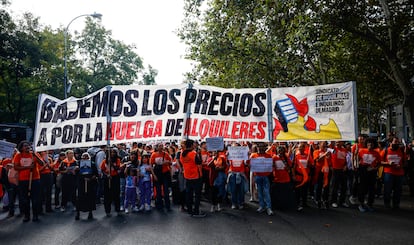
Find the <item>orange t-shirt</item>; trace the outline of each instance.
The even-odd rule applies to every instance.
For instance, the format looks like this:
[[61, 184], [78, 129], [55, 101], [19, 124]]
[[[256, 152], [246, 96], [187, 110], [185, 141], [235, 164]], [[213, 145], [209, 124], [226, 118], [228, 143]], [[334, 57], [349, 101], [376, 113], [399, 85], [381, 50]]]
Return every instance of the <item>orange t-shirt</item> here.
[[347, 150], [344, 148], [337, 148], [336, 146], [334, 154], [332, 156], [332, 165], [333, 169], [336, 169], [343, 170], [346, 165], [346, 160]]
[[290, 159], [286, 156], [285, 158], [281, 157], [278, 155], [274, 155], [273, 158], [274, 163], [273, 174], [273, 178], [274, 176], [273, 182], [278, 183], [286, 183], [290, 182], [290, 178], [289, 174], [288, 169], [292, 167], [292, 163]]
[[380, 155], [377, 151], [373, 150], [371, 150], [371, 151], [366, 148], [361, 148], [363, 149], [359, 149], [359, 153], [358, 156], [360, 160], [359, 161], [360, 166], [370, 166], [374, 168], [378, 167], [381, 161], [381, 159]]
[[230, 164], [229, 171], [234, 172], [239, 172], [244, 173], [245, 171], [245, 161], [243, 160], [229, 160]]
[[196, 159], [195, 161], [196, 155], [197, 153], [194, 151], [189, 151], [186, 156], [182, 156], [184, 155], [181, 153], [180, 158], [180, 162], [182, 163], [184, 170], [184, 178], [187, 179], [197, 179], [201, 177], [202, 175], [201, 168], [200, 166], [196, 164]]
[[[101, 164], [100, 167], [103, 173], [108, 174], [109, 174], [109, 169], [107, 169], [106, 159], [104, 159]], [[118, 174], [118, 170], [117, 171], [116, 169], [112, 167], [111, 166], [110, 171], [111, 169], [110, 176], [117, 176]], [[118, 157], [115, 163], [115, 165], [119, 170], [119, 168], [121, 164], [120, 158], [119, 160]], [[112, 162], [111, 164], [113, 164]]]
[[[47, 164], [48, 162], [50, 167], [48, 167], [42, 168], [44, 169], [40, 171], [40, 174], [50, 174], [52, 172], [53, 162], [52, 158], [48, 157], [47, 156], [47, 160], [42, 160]], [[43, 167], [41, 166], [38, 168], [40, 169]]]
[[390, 148], [388, 148], [383, 160], [387, 162], [392, 162], [395, 164], [391, 165], [384, 165], [384, 173], [388, 173], [393, 175], [402, 176], [404, 175], [403, 164], [404, 157], [404, 153], [400, 150], [394, 151]]
[[208, 170], [210, 169], [208, 165], [210, 158], [211, 160], [210, 152], [206, 150], [201, 150], [201, 154], [199, 155], [201, 155], [202, 163], [202, 167], [204, 170]]
[[[169, 153], [163, 152], [161, 153], [157, 151], [156, 151], [152, 153], [150, 159], [150, 164], [157, 165], [162, 165], [162, 173], [165, 173], [170, 171], [171, 169], [170, 167], [172, 163], [172, 159]], [[169, 164], [165, 164], [162, 162], [167, 161], [171, 162]]]
[[15, 166], [30, 166], [34, 161], [34, 167], [35, 168], [31, 169], [18, 170], [19, 174], [19, 181], [26, 181], [30, 180], [30, 172], [32, 172], [32, 180], [35, 180], [40, 179], [39, 166], [37, 160], [33, 157], [31, 153], [18, 153], [14, 156], [13, 162]]

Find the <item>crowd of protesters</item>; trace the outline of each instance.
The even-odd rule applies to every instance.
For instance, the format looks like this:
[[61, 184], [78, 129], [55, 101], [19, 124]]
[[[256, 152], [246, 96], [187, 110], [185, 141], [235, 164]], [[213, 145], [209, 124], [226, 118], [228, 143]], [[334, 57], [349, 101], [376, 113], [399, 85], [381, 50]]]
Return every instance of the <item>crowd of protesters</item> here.
[[[24, 221], [38, 221], [43, 212], [68, 212], [68, 206], [74, 212], [76, 221], [80, 219], [80, 212], [88, 212], [88, 219], [93, 219], [93, 210], [103, 202], [106, 215], [110, 218], [113, 206], [116, 214], [135, 212], [149, 212], [153, 208], [168, 212], [172, 212], [172, 205], [178, 205], [181, 211], [189, 214], [193, 217], [204, 217], [205, 213], [200, 208], [200, 202], [204, 197], [212, 205], [209, 209], [212, 213], [221, 211], [226, 205], [232, 209], [245, 209], [246, 192], [250, 202], [258, 202], [257, 212], [273, 215], [274, 210], [295, 209], [300, 212], [309, 206], [310, 199], [320, 209], [356, 207], [360, 212], [374, 211], [374, 199], [382, 196], [384, 208], [399, 209], [404, 178], [408, 182], [411, 196], [414, 196], [414, 141], [406, 146], [398, 138], [393, 136], [382, 142], [360, 135], [356, 143], [337, 141], [279, 143], [233, 143], [225, 146], [219, 151], [209, 151], [206, 142], [184, 140], [178, 144], [174, 142], [157, 143], [153, 145], [141, 143], [121, 144], [108, 148], [103, 146], [86, 149], [68, 149], [64, 151], [33, 152], [29, 142], [24, 141], [19, 144], [12, 157], [0, 160], [0, 196], [5, 198], [3, 207], [8, 213], [8, 219], [16, 215], [16, 208]], [[265, 158], [272, 159], [273, 165], [272, 171], [264, 172], [252, 172], [250, 162], [255, 158]], [[249, 156], [247, 160], [229, 160], [227, 146], [248, 146]], [[18, 207], [14, 206], [18, 198]]]

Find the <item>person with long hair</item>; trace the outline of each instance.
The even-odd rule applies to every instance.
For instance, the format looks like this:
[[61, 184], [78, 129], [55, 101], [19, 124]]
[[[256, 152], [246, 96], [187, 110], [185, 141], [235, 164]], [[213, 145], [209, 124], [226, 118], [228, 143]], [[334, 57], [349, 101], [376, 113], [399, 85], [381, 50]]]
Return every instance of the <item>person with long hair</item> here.
[[66, 211], [67, 204], [70, 200], [72, 203], [74, 212], [76, 209], [76, 186], [77, 182], [76, 177], [77, 171], [79, 170], [78, 163], [74, 156], [74, 150], [68, 150], [65, 152], [66, 158], [62, 162], [59, 168], [59, 170], [62, 175], [62, 196], [61, 211], [64, 212]]
[[111, 204], [114, 203], [115, 211], [120, 215], [120, 180], [118, 171], [120, 170], [121, 161], [118, 155], [118, 152], [116, 148], [112, 148], [109, 155], [102, 162], [100, 166], [104, 177], [104, 204], [105, 210], [107, 217], [111, 217]]

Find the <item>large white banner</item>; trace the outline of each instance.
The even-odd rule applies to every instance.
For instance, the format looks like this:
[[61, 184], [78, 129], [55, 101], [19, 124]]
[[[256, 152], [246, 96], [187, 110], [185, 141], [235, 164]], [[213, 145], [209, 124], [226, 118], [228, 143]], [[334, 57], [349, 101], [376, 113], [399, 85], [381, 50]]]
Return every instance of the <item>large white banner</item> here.
[[64, 148], [85, 147], [137, 141], [176, 140], [185, 138], [200, 139], [222, 137], [226, 141], [249, 141], [264, 142], [273, 141], [328, 140], [354, 140], [356, 130], [355, 117], [356, 105], [354, 99], [354, 82], [311, 87], [282, 88], [272, 89], [226, 89], [217, 87], [186, 84], [166, 86], [145, 86], [139, 85], [109, 86], [82, 98], [70, 98], [62, 100], [43, 94], [39, 96], [34, 144], [36, 151]]

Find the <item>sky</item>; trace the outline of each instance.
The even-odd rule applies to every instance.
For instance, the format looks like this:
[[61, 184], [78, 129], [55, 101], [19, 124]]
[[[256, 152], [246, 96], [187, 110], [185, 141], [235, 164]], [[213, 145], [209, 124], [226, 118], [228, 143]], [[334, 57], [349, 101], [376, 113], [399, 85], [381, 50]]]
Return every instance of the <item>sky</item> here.
[[[14, 16], [20, 16], [25, 12], [30, 12], [40, 18], [40, 22], [45, 25], [49, 25], [53, 28], [65, 27], [69, 24], [71, 20], [80, 15], [98, 13], [102, 14], [101, 22], [105, 29], [112, 31], [112, 37], [127, 44], [135, 44], [137, 48], [136, 52], [143, 60], [145, 68], [150, 65], [159, 72], [155, 80], [158, 85], [180, 84], [184, 79], [184, 73], [191, 70], [191, 62], [184, 59], [185, 51], [185, 45], [181, 43], [179, 37], [174, 33], [180, 26], [183, 15], [184, 0], [72, 0], [68, 1], [54, 0], [10, 0], [11, 4], [8, 8]], [[80, 32], [85, 26], [85, 18], [81, 17], [73, 21], [69, 27], [69, 32], [73, 33], [76, 31]]]

